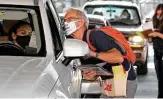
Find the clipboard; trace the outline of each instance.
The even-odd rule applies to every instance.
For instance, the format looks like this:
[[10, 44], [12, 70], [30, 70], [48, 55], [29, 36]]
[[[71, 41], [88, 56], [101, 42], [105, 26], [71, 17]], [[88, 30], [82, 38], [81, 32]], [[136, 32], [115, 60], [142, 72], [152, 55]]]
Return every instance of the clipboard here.
[[101, 66], [96, 65], [92, 64], [88, 64], [90, 65], [81, 65], [76, 67], [76, 68], [82, 70], [80, 71], [84, 71], [84, 69], [87, 69], [96, 71], [98, 76], [113, 76], [113, 73], [110, 72], [105, 69]]
[[149, 22], [147, 22], [143, 24], [143, 30], [145, 30], [141, 32], [145, 38], [149, 38], [148, 35], [148, 34], [152, 33], [154, 29], [153, 24], [153, 22], [151, 21]]
[[149, 38], [148, 35], [149, 34], [153, 32], [153, 30], [151, 29], [147, 29], [149, 30], [145, 30], [141, 32], [142, 34], [145, 38]]

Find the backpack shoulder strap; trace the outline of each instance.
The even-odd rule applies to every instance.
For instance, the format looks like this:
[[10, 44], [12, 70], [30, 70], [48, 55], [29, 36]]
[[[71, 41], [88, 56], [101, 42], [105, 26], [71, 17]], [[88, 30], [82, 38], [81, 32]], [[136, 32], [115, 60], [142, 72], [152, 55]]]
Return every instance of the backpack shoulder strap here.
[[89, 39], [90, 34], [91, 32], [91, 30], [88, 30], [87, 33], [86, 39], [87, 43], [91, 50], [96, 51], [96, 49], [91, 43]]
[[122, 56], [123, 54], [125, 56], [127, 52], [126, 51], [122, 45], [122, 43], [121, 45], [119, 41], [118, 41], [108, 33], [111, 33], [109, 32], [108, 31], [112, 31], [112, 28], [108, 27], [105, 28], [109, 29], [111, 29], [107, 31], [107, 32], [104, 30], [102, 29], [106, 27], [102, 27], [100, 30], [104, 33], [110, 37], [110, 39], [112, 39], [115, 43], [116, 44], [118, 45], [122, 52]]

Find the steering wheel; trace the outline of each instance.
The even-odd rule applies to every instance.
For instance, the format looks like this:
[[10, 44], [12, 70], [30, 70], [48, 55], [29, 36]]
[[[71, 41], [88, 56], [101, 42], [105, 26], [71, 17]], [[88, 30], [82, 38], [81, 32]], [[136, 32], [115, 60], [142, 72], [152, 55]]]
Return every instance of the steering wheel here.
[[0, 55], [11, 55], [15, 56], [24, 55], [25, 53], [25, 51], [20, 47], [11, 42], [0, 42]]

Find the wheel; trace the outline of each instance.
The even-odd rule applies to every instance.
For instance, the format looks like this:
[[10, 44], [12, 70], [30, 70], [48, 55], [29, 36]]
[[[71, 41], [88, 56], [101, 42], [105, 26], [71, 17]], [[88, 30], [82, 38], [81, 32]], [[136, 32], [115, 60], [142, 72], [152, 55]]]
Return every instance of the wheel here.
[[136, 65], [138, 65], [137, 68], [137, 74], [140, 75], [146, 75], [148, 72], [147, 63], [147, 59], [146, 61], [143, 65], [142, 63], [138, 64]]
[[0, 55], [16, 55], [14, 56], [20, 55], [24, 55], [25, 53], [25, 51], [20, 47], [11, 42], [0, 42]]

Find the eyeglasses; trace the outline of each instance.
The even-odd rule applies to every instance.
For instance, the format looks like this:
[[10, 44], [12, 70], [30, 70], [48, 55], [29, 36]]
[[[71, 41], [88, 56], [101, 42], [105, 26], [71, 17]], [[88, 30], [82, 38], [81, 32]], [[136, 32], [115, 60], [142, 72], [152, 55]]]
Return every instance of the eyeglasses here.
[[65, 22], [67, 22], [79, 20], [79, 18], [67, 18], [69, 19], [64, 19]]

